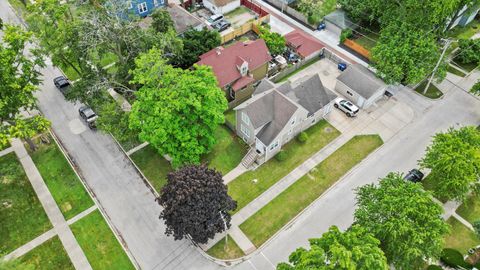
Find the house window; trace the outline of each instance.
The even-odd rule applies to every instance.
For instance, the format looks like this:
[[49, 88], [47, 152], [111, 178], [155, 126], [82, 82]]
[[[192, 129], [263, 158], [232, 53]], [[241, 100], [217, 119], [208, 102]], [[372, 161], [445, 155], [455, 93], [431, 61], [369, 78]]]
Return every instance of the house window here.
[[349, 91], [347, 91], [347, 95], [348, 93], [351, 97], [352, 96], [354, 95]]
[[278, 148], [279, 143], [278, 140], [270, 146], [270, 150], [274, 150], [277, 146]]
[[242, 114], [242, 120], [245, 124], [250, 125], [250, 122], [248, 117], [243, 111]]
[[139, 13], [144, 13], [148, 11], [147, 4], [148, 3], [144, 2], [142, 3], [137, 5], [137, 6]]
[[153, 0], [154, 6], [158, 6], [158, 0], [154, 0], [154, 2]]
[[250, 137], [249, 131], [242, 123], [241, 126], [241, 130], [244, 135], [248, 138]]
[[296, 117], [294, 117], [291, 122], [292, 127], [296, 122]]

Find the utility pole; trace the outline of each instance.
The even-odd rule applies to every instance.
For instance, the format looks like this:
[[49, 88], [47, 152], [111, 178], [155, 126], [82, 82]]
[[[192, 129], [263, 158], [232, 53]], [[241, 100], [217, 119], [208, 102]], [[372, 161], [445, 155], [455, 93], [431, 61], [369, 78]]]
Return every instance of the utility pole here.
[[223, 211], [219, 211], [219, 213], [221, 217], [224, 224], [225, 238], [225, 243], [224, 250], [226, 250], [228, 246], [228, 241], [227, 224], [222, 212]]
[[428, 82], [423, 92], [424, 96], [425, 95], [427, 91], [436, 72], [440, 64], [447, 49], [451, 43], [452, 41], [451, 39], [447, 39], [444, 47], [440, 57], [432, 73], [431, 77], [430, 77]]

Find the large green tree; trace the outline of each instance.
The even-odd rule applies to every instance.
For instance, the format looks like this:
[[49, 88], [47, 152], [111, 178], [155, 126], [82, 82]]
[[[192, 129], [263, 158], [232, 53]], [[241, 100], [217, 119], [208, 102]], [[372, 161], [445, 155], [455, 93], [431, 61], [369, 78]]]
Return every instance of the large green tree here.
[[134, 82], [143, 85], [136, 94], [137, 99], [133, 105], [130, 117], [130, 127], [140, 129], [140, 138], [151, 143], [162, 154], [168, 154], [172, 159], [174, 167], [191, 163], [198, 164], [202, 155], [210, 151], [215, 142], [214, 132], [218, 125], [224, 122], [223, 112], [227, 109], [227, 102], [223, 92], [217, 85], [217, 80], [210, 67], [204, 66], [196, 66], [192, 69], [184, 70], [165, 65], [161, 50], [153, 49], [142, 55], [136, 60], [136, 68], [132, 73], [134, 77]]
[[402, 175], [397, 173], [391, 173], [381, 180], [378, 185], [371, 184], [360, 187], [356, 192], [358, 208], [354, 212], [355, 223], [363, 227], [381, 241], [381, 247], [389, 261], [399, 270], [421, 269], [426, 258], [439, 258], [443, 245], [443, 239], [449, 228], [441, 216], [443, 211], [442, 207], [432, 200], [432, 195], [424, 190], [420, 184], [403, 180]]
[[179, 53], [178, 53], [172, 58], [171, 63], [176, 66], [183, 68], [188, 68], [190, 67], [199, 60], [199, 56], [207, 52], [216, 47], [221, 45], [221, 39], [220, 35], [217, 31], [209, 30], [205, 28], [200, 31], [191, 28], [182, 34], [183, 50]]
[[478, 180], [480, 176], [480, 131], [473, 127], [463, 127], [458, 129], [450, 128], [446, 133], [439, 133], [434, 136], [431, 145], [427, 147], [425, 157], [419, 161], [420, 167], [431, 169], [431, 172], [428, 177], [436, 183], [432, 186], [434, 195], [442, 198], [463, 201], [467, 198], [468, 193], [473, 190], [478, 186]]
[[386, 258], [379, 246], [381, 242], [359, 225], [355, 225], [343, 233], [335, 226], [330, 227], [329, 231], [323, 234], [321, 238], [309, 239], [311, 249], [299, 248], [289, 256], [289, 263], [280, 263], [277, 267], [278, 270], [302, 270], [306, 269], [329, 270], [387, 270], [388, 266]]
[[154, 11], [151, 17], [152, 17], [152, 23], [151, 27], [156, 31], [162, 33], [164, 33], [170, 31], [174, 31], [174, 23], [167, 9], [159, 8]]
[[286, 47], [286, 38], [281, 35], [275, 32], [272, 32], [269, 28], [265, 27], [259, 26], [260, 34], [260, 38], [264, 40], [269, 50], [272, 55], [282, 54], [285, 51]]
[[0, 147], [5, 146], [10, 138], [23, 138], [27, 139], [40, 132], [44, 131], [48, 128], [49, 123], [46, 119], [39, 115], [28, 117], [21, 113], [23, 111], [31, 111], [36, 108], [35, 101], [34, 92], [38, 90], [38, 86], [41, 82], [40, 77], [40, 68], [44, 67], [43, 59], [38, 49], [27, 49], [27, 44], [32, 41], [32, 33], [23, 30], [19, 27], [9, 25], [5, 25], [3, 31], [3, 39], [0, 43]]
[[[417, 28], [408, 23], [401, 21], [396, 21], [395, 23], [391, 23], [381, 30], [379, 39], [376, 45], [372, 50], [372, 58], [374, 66], [387, 83], [391, 83], [400, 82], [410, 84], [418, 82], [431, 73], [440, 56], [439, 46], [433, 34], [420, 28]], [[438, 74], [442, 75], [444, 72], [440, 71]], [[445, 65], [441, 65], [444, 71]]]

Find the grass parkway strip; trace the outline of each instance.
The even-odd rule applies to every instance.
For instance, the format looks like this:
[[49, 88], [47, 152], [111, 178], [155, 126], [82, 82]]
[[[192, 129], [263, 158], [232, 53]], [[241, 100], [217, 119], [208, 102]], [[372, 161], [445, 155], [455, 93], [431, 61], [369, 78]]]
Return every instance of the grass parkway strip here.
[[48, 218], [19, 161], [14, 153], [10, 153], [0, 158], [0, 248], [0, 254], [7, 254], [52, 228]]
[[354, 137], [337, 150], [308, 173], [302, 177], [260, 210], [240, 225], [240, 228], [254, 244], [258, 247], [260, 246], [316, 199], [346, 173], [376, 149], [384, 143], [379, 135], [361, 135]]
[[294, 139], [284, 146], [283, 149], [287, 154], [288, 158], [284, 161], [277, 161], [274, 157], [255, 170], [244, 173], [228, 184], [228, 193], [236, 201], [238, 206], [236, 212], [245, 206], [297, 167], [341, 134], [337, 130], [326, 121], [322, 120], [317, 124], [305, 131], [308, 136], [307, 142], [301, 143]]
[[213, 257], [220, 259], [232, 259], [239, 258], [245, 255], [244, 253], [236, 243], [231, 236], [228, 237], [227, 246], [225, 242], [225, 237], [223, 238], [207, 251], [208, 254]]
[[30, 269], [43, 270], [59, 269], [66, 270], [73, 270], [75, 269], [70, 260], [62, 244], [57, 235], [51, 239], [48, 240], [41, 245], [37, 247], [18, 259], [20, 266], [24, 266]]
[[85, 253], [86, 256], [93, 269], [98, 270], [123, 269], [121, 270], [135, 269], [131, 262], [107, 224], [98, 210], [93, 212], [70, 226], [73, 233], [79, 244]]
[[53, 139], [49, 136], [49, 143], [38, 143], [39, 148], [34, 152], [29, 153], [40, 173], [66, 220], [71, 218], [94, 205], [92, 200], [82, 184], [61, 151], [60, 150]]

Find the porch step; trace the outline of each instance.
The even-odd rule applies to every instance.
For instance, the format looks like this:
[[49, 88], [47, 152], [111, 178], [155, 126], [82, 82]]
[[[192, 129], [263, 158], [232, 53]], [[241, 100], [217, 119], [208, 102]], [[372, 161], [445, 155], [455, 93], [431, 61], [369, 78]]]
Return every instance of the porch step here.
[[242, 160], [242, 165], [246, 167], [244, 168], [250, 168], [252, 164], [256, 161], [258, 155], [255, 149], [256, 148], [250, 148], [250, 149], [243, 159]]

